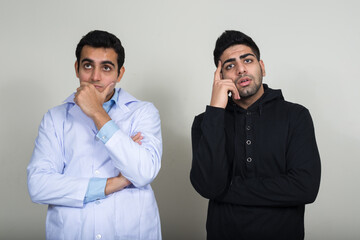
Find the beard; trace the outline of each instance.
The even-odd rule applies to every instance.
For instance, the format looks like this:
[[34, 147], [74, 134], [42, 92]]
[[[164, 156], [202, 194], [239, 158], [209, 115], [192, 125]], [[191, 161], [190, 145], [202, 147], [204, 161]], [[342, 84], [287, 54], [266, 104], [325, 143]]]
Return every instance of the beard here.
[[[257, 76], [250, 75], [246, 74], [238, 77], [234, 82], [236, 86], [238, 91], [241, 98], [245, 99], [250, 97], [256, 94], [259, 90], [262, 85], [263, 77], [262, 70], [260, 66], [260, 70], [257, 75], [256, 73]], [[243, 87], [238, 86], [238, 82], [242, 77], [247, 77], [251, 79], [251, 81], [250, 85]]]
[[259, 90], [262, 84], [262, 77], [256, 80], [253, 80], [251, 84], [243, 88], [241, 88], [237, 87], [237, 89], [241, 98], [247, 98], [252, 96], [256, 94]]

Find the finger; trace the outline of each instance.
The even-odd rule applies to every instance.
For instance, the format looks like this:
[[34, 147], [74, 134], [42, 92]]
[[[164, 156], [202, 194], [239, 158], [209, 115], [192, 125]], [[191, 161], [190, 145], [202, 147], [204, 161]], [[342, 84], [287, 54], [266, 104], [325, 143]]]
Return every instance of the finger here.
[[142, 138], [140, 131], [139, 133], [135, 134], [137, 135], [132, 136], [132, 140], [136, 142], [139, 142]]
[[85, 86], [88, 86], [93, 85], [87, 82], [82, 81], [84, 82], [80, 82], [80, 87], [78, 88], [81, 88]]
[[144, 137], [140, 135], [139, 142], [140, 146], [142, 142], [141, 141], [143, 138]]
[[89, 90], [94, 90], [95, 88], [93, 85], [87, 82], [81, 82], [79, 87], [77, 89], [78, 94], [80, 92], [85, 91], [85, 92]]
[[219, 59], [218, 64], [218, 65], [214, 75], [215, 75], [214, 78], [214, 80], [220, 80], [222, 79], [221, 74], [221, 62]]
[[132, 137], [132, 139], [135, 143], [136, 142], [140, 141], [140, 138], [136, 136]]
[[230, 79], [222, 79], [221, 81], [217, 81], [216, 84], [219, 85], [226, 85], [224, 84], [229, 85], [234, 85], [234, 82]]
[[135, 140], [134, 141], [134, 142], [140, 145], [142, 144], [141, 139], [143, 138]]
[[141, 133], [139, 132], [130, 138], [134, 139], [132, 140], [139, 138], [141, 135]]
[[225, 91], [229, 92], [230, 91], [234, 97], [234, 99], [240, 99], [240, 96], [237, 88], [235, 84], [232, 80], [228, 79], [225, 79], [217, 82], [216, 83], [217, 88], [222, 88], [224, 92]]
[[142, 137], [140, 132], [139, 132], [134, 136], [132, 137], [133, 141], [139, 144], [140, 146], [142, 144], [141, 140], [143, 139], [143, 135]]
[[141, 141], [143, 138], [141, 135], [135, 142], [139, 144], [140, 146], [142, 143]]
[[223, 92], [227, 92], [231, 90], [236, 89], [236, 87], [232, 81], [230, 80], [220, 80], [222, 81], [218, 81], [214, 83], [213, 89], [215, 89], [215, 91]]
[[76, 94], [75, 92], [76, 95], [80, 93], [79, 92], [83, 89], [80, 87], [79, 86], [76, 90]]
[[239, 93], [236, 89], [235, 94], [234, 98], [237, 100], [241, 100], [239, 99], [241, 98]]
[[239, 92], [235, 85], [234, 84], [230, 87], [229, 91], [231, 92], [234, 99], [239, 100], [240, 98]]

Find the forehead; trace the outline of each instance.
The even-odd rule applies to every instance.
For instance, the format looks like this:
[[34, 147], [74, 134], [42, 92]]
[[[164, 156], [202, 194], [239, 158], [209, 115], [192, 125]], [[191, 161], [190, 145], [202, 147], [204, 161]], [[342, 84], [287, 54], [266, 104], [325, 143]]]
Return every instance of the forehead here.
[[228, 59], [232, 58], [236, 58], [242, 55], [250, 53], [255, 55], [250, 47], [247, 46], [242, 44], [238, 44], [230, 47], [225, 50], [220, 57], [220, 60], [223, 62]]
[[95, 62], [111, 61], [112, 62], [115, 64], [117, 63], [117, 53], [111, 48], [102, 48], [104, 47], [97, 48], [86, 45], [82, 48], [80, 56], [80, 61], [81, 61], [86, 58], [87, 59], [89, 59]]

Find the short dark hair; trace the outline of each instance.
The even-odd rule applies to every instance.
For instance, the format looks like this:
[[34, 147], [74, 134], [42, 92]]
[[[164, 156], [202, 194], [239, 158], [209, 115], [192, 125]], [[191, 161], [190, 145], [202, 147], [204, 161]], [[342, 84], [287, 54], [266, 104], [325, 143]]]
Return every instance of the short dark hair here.
[[229, 30], [224, 31], [221, 36], [217, 39], [214, 51], [213, 53], [214, 57], [214, 62], [217, 67], [218, 63], [218, 62], [223, 52], [228, 48], [234, 45], [241, 44], [245, 45], [251, 48], [257, 59], [258, 60], [260, 60], [260, 51], [258, 47], [254, 41], [250, 37], [243, 33], [239, 31]]
[[119, 75], [120, 71], [120, 68], [123, 66], [125, 58], [125, 52], [120, 40], [114, 35], [108, 32], [99, 30], [93, 30], [88, 33], [84, 36], [82, 38], [78, 44], [76, 48], [75, 54], [77, 59], [78, 65], [79, 67], [80, 63], [81, 52], [84, 46], [86, 45], [97, 48], [112, 48], [117, 53], [118, 73]]

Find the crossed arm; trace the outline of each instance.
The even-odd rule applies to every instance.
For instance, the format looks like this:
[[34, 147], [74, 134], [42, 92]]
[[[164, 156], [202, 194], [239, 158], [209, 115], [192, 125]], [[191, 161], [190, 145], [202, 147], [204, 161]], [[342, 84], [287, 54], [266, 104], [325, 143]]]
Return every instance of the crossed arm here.
[[[39, 128], [39, 134], [36, 140], [32, 159], [27, 169], [28, 173], [28, 183], [29, 193], [32, 200], [37, 203], [58, 205], [74, 207], [82, 207], [84, 203], [84, 198], [89, 182], [89, 178], [84, 176], [80, 177], [73, 174], [62, 174], [65, 165], [64, 158], [64, 153], [62, 149], [63, 142], [61, 133], [56, 131], [62, 127], [62, 119], [66, 118], [66, 111], [54, 109], [46, 113]], [[107, 195], [120, 190], [131, 183], [135, 186], [140, 187], [149, 183], [156, 175], [160, 167], [161, 149], [161, 133], [158, 115], [154, 115], [154, 120], [142, 119], [142, 128], [134, 129], [137, 134], [130, 138], [120, 131], [116, 132], [114, 137], [106, 144], [111, 160], [122, 175], [107, 179], [105, 189], [105, 194]], [[151, 108], [147, 113], [152, 115], [157, 113], [155, 108]], [[96, 116], [103, 117], [103, 115], [97, 114], [103, 110], [96, 107]], [[135, 151], [139, 153], [135, 157], [128, 156]], [[147, 140], [141, 143], [143, 131], [144, 129], [144, 135]], [[124, 146], [120, 145], [118, 149], [119, 141], [124, 141]], [[102, 109], [102, 100], [98, 102]], [[109, 117], [105, 111], [105, 117]], [[142, 144], [141, 148], [136, 147]], [[120, 165], [125, 161], [124, 166]], [[81, 102], [78, 106], [82, 106]], [[138, 169], [137, 173], [134, 170]]]
[[[107, 113], [102, 106], [105, 101], [107, 96], [109, 96], [110, 92], [114, 91], [113, 84], [108, 85], [103, 92], [99, 92], [93, 85], [85, 82], [82, 82], [76, 92], [74, 100], [85, 114], [91, 118], [94, 122], [99, 131], [107, 122], [111, 120], [110, 116]], [[127, 179], [120, 173], [117, 177], [108, 178], [105, 187], [105, 196], [110, 194], [121, 190], [125, 187], [132, 183]], [[140, 132], [133, 136], [132, 135], [132, 140], [140, 145], [143, 138]]]
[[[130, 184], [132, 183], [127, 179], [120, 173], [119, 174], [119, 175], [115, 177], [109, 178], [107, 180], [105, 188], [105, 195], [109, 195], [110, 194], [121, 190]], [[136, 135], [132, 137], [133, 141], [141, 145], [141, 141], [143, 138], [141, 135], [141, 133], [137, 133]]]

